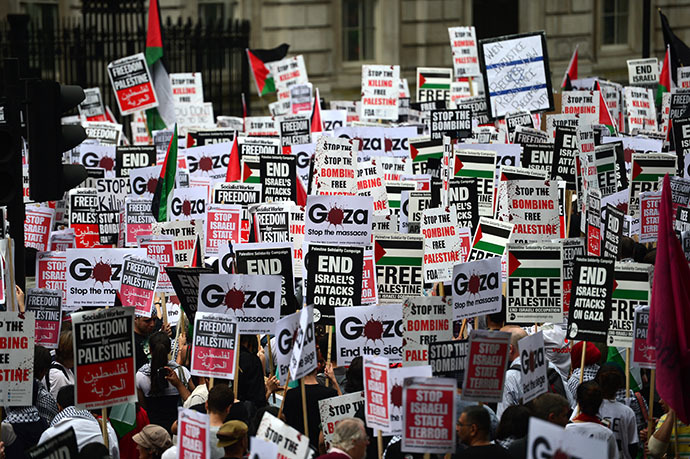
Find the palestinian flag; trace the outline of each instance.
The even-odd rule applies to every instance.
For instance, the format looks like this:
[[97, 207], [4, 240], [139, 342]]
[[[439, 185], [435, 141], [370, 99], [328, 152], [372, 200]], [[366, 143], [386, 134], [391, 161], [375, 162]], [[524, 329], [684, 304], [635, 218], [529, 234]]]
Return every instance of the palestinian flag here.
[[570, 61], [565, 73], [561, 86], [562, 89], [567, 90], [572, 90], [572, 81], [578, 79], [578, 45], [576, 47]]
[[317, 87], [315, 91], [315, 96], [314, 100], [312, 113], [310, 118], [311, 133], [323, 132], [323, 125], [321, 116], [320, 97], [319, 90]]
[[423, 236], [419, 235], [394, 234], [380, 234], [375, 236], [374, 249], [375, 262], [377, 266], [422, 266], [424, 249]]
[[452, 69], [440, 68], [417, 68], [417, 83], [418, 91], [428, 89], [436, 90], [439, 89], [449, 91], [452, 79]]
[[597, 174], [603, 174], [603, 173], [615, 170], [615, 148], [595, 148], [595, 163], [597, 171]]
[[613, 137], [617, 135], [617, 131], [615, 123], [609, 111], [605, 100], [603, 96], [603, 92], [600, 85], [597, 80], [596, 86], [599, 96], [599, 123], [607, 127]]
[[284, 43], [277, 47], [272, 49], [262, 49], [250, 50], [248, 47], [246, 50], [250, 67], [257, 87], [257, 93], [261, 96], [276, 92], [276, 88], [274, 80], [266, 63], [282, 60], [287, 54], [290, 45]]
[[[472, 243], [472, 251], [479, 251], [488, 253], [491, 256], [502, 256], [512, 233], [514, 226], [513, 224], [492, 219], [485, 217], [481, 217], [477, 226]], [[472, 260], [477, 259], [470, 256], [467, 260]]]
[[394, 209], [400, 209], [401, 201], [401, 195], [404, 190], [408, 190], [412, 191], [416, 190], [416, 186], [415, 182], [407, 181], [385, 181], [386, 193], [388, 197], [389, 208]]
[[633, 347], [633, 340], [634, 310], [640, 306], [648, 306], [650, 297], [650, 271], [651, 265], [638, 263], [624, 263], [616, 262], [615, 267], [612, 297], [611, 320], [607, 335], [607, 345], [612, 346]]
[[256, 155], [244, 155], [242, 158], [242, 183], [254, 183], [259, 184], [261, 183], [260, 174], [260, 156]]
[[442, 141], [436, 140], [431, 140], [429, 136], [424, 136], [420, 137], [409, 139], [409, 149], [411, 158], [413, 162], [425, 162], [430, 159], [437, 159], [441, 160], [443, 156], [444, 148]]
[[671, 72], [670, 65], [670, 49], [668, 46], [667, 48], [661, 72], [659, 76], [659, 81], [656, 93], [656, 103], [659, 108], [662, 104], [663, 94], [671, 91], [672, 84], [670, 72]]
[[154, 87], [159, 103], [157, 107], [146, 110], [146, 118], [149, 135], [155, 130], [165, 129], [175, 123], [175, 115], [173, 95], [169, 76], [163, 61], [163, 46], [159, 5], [157, 0], [150, 0], [149, 6], [147, 36], [145, 54], [147, 65], [150, 69]]
[[510, 244], [508, 254], [508, 277], [515, 278], [561, 278], [561, 272], [562, 266], [560, 246], [556, 246], [551, 250], [544, 250], [544, 247], [538, 249], [525, 246], [518, 248], [510, 247], [516, 244]]
[[634, 182], [656, 182], [666, 174], [672, 175], [676, 175], [676, 156], [671, 154], [634, 154], [632, 156], [632, 171], [631, 180]]
[[[624, 374], [625, 370], [625, 349], [621, 347], [608, 347], [608, 350], [606, 363], [614, 363], [621, 369]], [[636, 368], [630, 367], [629, 376], [631, 392], [639, 392], [642, 388], [642, 381], [640, 369]], [[629, 358], [632, 359], [632, 354]]]
[[475, 150], [471, 151], [467, 150], [461, 150], [455, 153], [454, 166], [454, 171], [453, 175], [457, 177], [473, 177], [493, 180], [495, 172], [496, 152]]
[[241, 179], [241, 171], [239, 155], [238, 138], [239, 136], [237, 132], [235, 132], [232, 145], [231, 150], [226, 177], [226, 182], [235, 182]]
[[169, 143], [165, 159], [161, 169], [156, 189], [153, 196], [151, 210], [154, 217], [158, 222], [167, 221], [171, 202], [173, 197], [177, 165], [178, 134], [177, 127], [175, 123], [173, 134]]

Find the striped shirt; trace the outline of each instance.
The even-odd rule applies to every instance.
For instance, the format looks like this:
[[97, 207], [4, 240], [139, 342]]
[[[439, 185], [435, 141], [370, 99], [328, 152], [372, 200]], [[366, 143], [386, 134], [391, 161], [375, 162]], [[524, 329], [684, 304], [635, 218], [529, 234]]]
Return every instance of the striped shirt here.
[[[679, 456], [681, 458], [690, 458], [690, 426], [684, 424], [677, 419], [676, 430], [677, 428]], [[674, 450], [675, 440], [674, 438], [675, 434], [675, 430], [671, 435], [669, 446], [668, 457], [673, 457], [672, 451]], [[664, 414], [659, 420], [656, 426], [656, 430], [659, 429], [667, 418], [667, 414]]]

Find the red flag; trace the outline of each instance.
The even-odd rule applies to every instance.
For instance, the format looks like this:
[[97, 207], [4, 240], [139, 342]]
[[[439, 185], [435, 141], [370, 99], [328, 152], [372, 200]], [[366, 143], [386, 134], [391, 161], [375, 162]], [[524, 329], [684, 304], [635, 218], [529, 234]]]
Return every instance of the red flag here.
[[190, 267], [203, 267], [204, 265], [203, 260], [201, 242], [200, 237], [198, 234], [194, 246], [193, 254]]
[[566, 85], [567, 79], [569, 78], [571, 82], [578, 78], [578, 47], [576, 47], [570, 61], [564, 76], [561, 86], [563, 89]]
[[668, 174], [664, 177], [660, 209], [660, 216], [658, 238], [647, 341], [649, 345], [655, 346], [657, 359], [656, 366], [656, 388], [659, 394], [677, 414], [679, 419], [685, 424], [690, 424], [690, 347], [690, 274], [690, 270], [679, 240], [676, 236], [673, 226], [672, 195]]
[[239, 156], [238, 139], [239, 133], [235, 132], [230, 155], [226, 177], [226, 182], [232, 182], [239, 181], [241, 177], [240, 161]]
[[319, 132], [323, 132], [323, 125], [321, 117], [320, 100], [319, 91], [316, 87], [314, 104], [312, 113], [311, 118], [311, 132], [314, 133]]

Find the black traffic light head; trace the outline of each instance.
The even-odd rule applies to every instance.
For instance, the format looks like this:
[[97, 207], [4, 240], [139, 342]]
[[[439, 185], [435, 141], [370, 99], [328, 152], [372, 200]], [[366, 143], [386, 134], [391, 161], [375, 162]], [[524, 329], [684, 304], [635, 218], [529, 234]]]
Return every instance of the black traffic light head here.
[[83, 89], [78, 86], [61, 85], [54, 81], [28, 81], [27, 119], [29, 151], [29, 184], [30, 198], [34, 201], [39, 202], [62, 199], [64, 192], [77, 186], [87, 178], [87, 172], [83, 166], [75, 165], [63, 165], [62, 158], [64, 152], [79, 145], [86, 137], [86, 132], [81, 126], [71, 125], [63, 126], [61, 122], [62, 114], [77, 106], [85, 97]]

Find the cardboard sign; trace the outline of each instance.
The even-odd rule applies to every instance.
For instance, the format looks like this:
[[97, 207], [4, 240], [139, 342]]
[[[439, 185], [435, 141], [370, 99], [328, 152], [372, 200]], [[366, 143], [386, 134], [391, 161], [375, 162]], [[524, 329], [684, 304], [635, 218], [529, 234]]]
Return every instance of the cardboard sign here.
[[133, 328], [134, 308], [119, 307], [72, 314], [74, 345], [74, 368], [76, 387], [75, 407], [82, 409], [95, 409], [136, 401], [134, 332]]
[[514, 225], [511, 242], [527, 243], [547, 241], [559, 237], [561, 232], [558, 202], [558, 185], [554, 180], [540, 181], [509, 180], [500, 182], [500, 186], [506, 187], [506, 200], [498, 200], [496, 214], [498, 220], [510, 222]]
[[125, 255], [130, 255], [144, 258], [147, 250], [138, 248], [126, 249], [119, 249], [109, 248], [107, 249], [67, 249], [66, 254], [66, 265], [67, 307], [75, 309], [82, 307], [103, 307], [112, 305], [117, 291], [119, 291], [122, 277], [122, 267]]
[[359, 162], [357, 172], [357, 196], [367, 196], [371, 197], [374, 215], [387, 214], [389, 209], [386, 188], [384, 184], [383, 173], [382, 169], [379, 163], [375, 160]]
[[475, 76], [480, 75], [480, 71], [478, 58], [475, 32], [475, 28], [471, 26], [469, 27], [449, 27], [448, 29], [452, 53], [454, 73], [456, 78], [467, 76]]
[[217, 442], [216, 438], [211, 439], [209, 419], [209, 415], [190, 409], [178, 408], [178, 417], [177, 422], [179, 439], [177, 449], [179, 458], [189, 458], [210, 459], [210, 450], [209, 446]]
[[471, 250], [467, 261], [474, 261], [497, 256], [501, 257], [510, 238], [514, 228], [513, 224], [483, 217], [481, 217], [474, 234]]
[[38, 252], [36, 259], [36, 284], [37, 288], [61, 291], [62, 295], [62, 305], [67, 311], [66, 304], [67, 297], [66, 276], [66, 253], [64, 252]]
[[411, 235], [388, 233], [374, 234], [374, 253], [376, 265], [377, 283], [379, 291], [379, 299], [381, 303], [400, 303], [407, 298], [421, 295], [423, 286], [422, 271], [424, 238], [420, 235]]
[[146, 249], [146, 258], [157, 261], [160, 269], [158, 279], [157, 291], [165, 293], [175, 293], [165, 269], [167, 267], [174, 266], [175, 261], [174, 254], [173, 239], [168, 236], [139, 236], [137, 239], [138, 247]]
[[507, 310], [507, 323], [522, 322], [536, 323], [541, 322], [551, 322], [558, 323], [563, 319], [562, 296], [561, 288], [562, 282], [562, 270], [561, 247], [559, 243], [543, 243], [527, 245], [511, 243], [507, 245], [508, 255], [506, 300]]
[[479, 41], [479, 58], [484, 79], [485, 91], [488, 97], [489, 112], [492, 119], [502, 117], [518, 108], [530, 112], [553, 110], [553, 100], [545, 32], [534, 33], [494, 38]]
[[608, 445], [606, 441], [592, 436], [588, 437], [570, 433], [559, 426], [550, 422], [534, 417], [530, 417], [529, 422], [527, 445], [527, 459], [536, 459], [550, 457], [564, 457], [602, 459], [608, 458]]
[[361, 295], [363, 256], [363, 247], [309, 244], [305, 262], [307, 271], [306, 298], [307, 304], [313, 304], [320, 313], [319, 323], [333, 324], [335, 319], [335, 308], [340, 307], [355, 306], [361, 304]]
[[289, 459], [303, 459], [308, 456], [311, 452], [309, 444], [309, 437], [303, 434], [279, 420], [267, 411], [263, 416], [257, 430], [256, 437], [266, 440], [278, 446], [278, 457]]
[[73, 459], [78, 457], [78, 450], [74, 427], [69, 427], [68, 429], [54, 436], [40, 444], [33, 447], [25, 452], [27, 458], [32, 459], [53, 459], [58, 458]]
[[235, 359], [239, 358], [238, 337], [238, 324], [230, 317], [224, 314], [200, 312], [195, 315], [194, 326], [194, 343], [190, 371], [192, 375], [230, 379], [234, 378]]
[[472, 125], [471, 109], [457, 109], [453, 110], [431, 110], [430, 124], [431, 140], [441, 140], [443, 135], [447, 135], [454, 139], [462, 139], [470, 136]]
[[318, 401], [322, 429], [324, 436], [324, 440], [328, 446], [333, 440], [333, 435], [335, 427], [341, 420], [353, 418], [357, 412], [364, 404], [364, 397], [362, 392], [355, 392]]
[[492, 216], [494, 172], [496, 165], [496, 152], [477, 150], [461, 150], [455, 152], [453, 163], [453, 177], [473, 177], [477, 179], [478, 191], [478, 211], [480, 216]]
[[27, 312], [22, 316], [15, 312], [4, 311], [0, 313], [0, 330], [2, 334], [0, 341], [0, 351], [4, 357], [0, 366], [3, 377], [0, 383], [0, 402], [5, 406], [26, 406], [32, 404], [32, 399], [34, 375], [33, 362], [35, 335], [35, 317], [33, 312]]
[[463, 381], [469, 355], [469, 342], [466, 340], [453, 340], [451, 341], [437, 342], [429, 343], [429, 364], [431, 367], [433, 376], [438, 377], [442, 377], [454, 379], [460, 388]]
[[640, 195], [640, 225], [639, 242], [642, 243], [656, 242], [659, 229], [661, 191], [651, 191], [649, 192], [642, 192]]
[[207, 237], [206, 241], [205, 254], [208, 256], [218, 255], [219, 251], [219, 247], [226, 245], [230, 242], [236, 244], [241, 242], [240, 233], [242, 210], [242, 206], [226, 204], [209, 204], [207, 212], [206, 225], [206, 231]]
[[175, 105], [188, 104], [199, 104], [203, 103], [203, 89], [202, 74], [199, 72], [195, 72], [191, 73], [172, 73], [169, 75], [170, 79], [170, 85], [172, 90], [173, 100]]
[[373, 213], [372, 198], [363, 196], [320, 196], [308, 195], [307, 200], [305, 227], [305, 240], [312, 242], [335, 243], [353, 245], [367, 245], [371, 244], [372, 217]]
[[24, 239], [25, 247], [30, 247], [40, 251], [47, 251], [48, 241], [49, 235], [52, 228], [55, 216], [55, 210], [47, 207], [26, 207], [24, 226]]
[[453, 314], [453, 320], [465, 319], [482, 315], [494, 313], [500, 311], [502, 306], [501, 257], [491, 257], [486, 259], [457, 264], [453, 268], [452, 296]]
[[615, 262], [614, 289], [612, 295], [611, 317], [607, 335], [607, 345], [611, 346], [633, 348], [633, 340], [634, 312], [638, 307], [649, 306], [649, 301], [651, 297], [651, 277], [652, 269], [651, 265], [638, 263], [627, 263]]
[[547, 365], [548, 361], [545, 356], [543, 331], [539, 332], [518, 340], [518, 347], [520, 355], [520, 369], [521, 377], [520, 382], [523, 394], [523, 403], [527, 403], [548, 390], [547, 369]]
[[497, 403], [502, 400], [505, 372], [508, 362], [510, 343], [510, 334], [505, 332], [478, 330], [472, 330], [469, 340], [470, 349], [468, 363], [463, 384], [462, 400], [481, 401], [487, 403]]
[[100, 92], [100, 88], [96, 87], [94, 88], [85, 88], [84, 90], [85, 98], [78, 106], [79, 115], [89, 121], [106, 121], [105, 109], [103, 103], [102, 97]]
[[125, 201], [124, 208], [124, 226], [125, 230], [124, 239], [125, 245], [129, 247], [136, 246], [138, 237], [151, 235], [152, 230], [152, 226], [155, 221], [151, 212], [151, 202], [146, 199], [132, 199], [128, 197]]
[[624, 217], [623, 213], [613, 206], [607, 204], [606, 211], [604, 237], [602, 248], [602, 256], [610, 258], [618, 259], [623, 235]]
[[151, 145], [145, 145], [143, 146], [117, 146], [116, 151], [116, 177], [128, 177], [133, 169], [144, 167], [156, 166], [156, 155], [155, 146]]
[[580, 125], [587, 125], [599, 123], [600, 114], [599, 97], [599, 91], [581, 90], [573, 91], [562, 91], [562, 113], [565, 115], [574, 115], [578, 116]]
[[310, 120], [311, 119], [299, 116], [287, 117], [280, 121], [281, 142], [282, 146], [289, 146], [310, 143], [311, 139], [311, 125]]
[[249, 334], [272, 333], [280, 314], [281, 277], [277, 275], [243, 275], [221, 274], [201, 274], [199, 281], [198, 294], [198, 312], [207, 312], [222, 313], [232, 318], [238, 323], [240, 332]]
[[611, 314], [611, 301], [614, 279], [614, 260], [596, 257], [577, 257], [575, 260], [573, 276], [573, 286], [568, 321], [568, 337], [572, 339], [599, 342], [606, 342], [606, 334]]
[[402, 363], [403, 320], [400, 305], [396, 304], [384, 305], [362, 306], [347, 308], [335, 308], [335, 321], [336, 341], [338, 345], [337, 361], [342, 365], [348, 366], [355, 357], [364, 356], [382, 356], [388, 358], [390, 363]]
[[25, 302], [26, 310], [34, 313], [36, 322], [35, 327], [35, 343], [43, 346], [49, 349], [57, 349], [59, 341], [62, 318], [62, 291], [37, 288], [31, 288], [27, 290]]
[[471, 230], [476, 228], [479, 219], [478, 190], [478, 179], [475, 177], [455, 177], [449, 180], [448, 189], [448, 205], [456, 208], [457, 227], [463, 227]]
[[637, 87], [625, 86], [624, 91], [626, 113], [626, 117], [628, 124], [628, 129], [632, 134], [639, 130], [657, 130], [656, 112], [654, 98], [654, 92], [650, 89], [646, 89]]
[[449, 68], [435, 68], [417, 67], [417, 83], [416, 98], [417, 102], [444, 101], [447, 103], [450, 99], [450, 86], [453, 79], [453, 69]]
[[632, 86], [643, 86], [654, 85], [659, 82], [659, 70], [658, 59], [656, 58], [651, 58], [627, 60], [629, 83]]
[[151, 317], [152, 308], [158, 280], [158, 276], [160, 269], [157, 261], [146, 258], [138, 258], [125, 256], [122, 271], [122, 277], [119, 294], [123, 306], [131, 306], [135, 307], [135, 316]]
[[206, 217], [207, 190], [203, 187], [192, 187], [190, 188], [175, 188], [169, 211], [170, 218], [174, 220], [193, 220], [197, 219], [204, 220]]
[[310, 189], [312, 194], [335, 195], [355, 195], [357, 188], [357, 154], [359, 142], [323, 136], [318, 140], [313, 159], [313, 175]]
[[439, 341], [446, 341], [453, 338], [453, 315], [451, 306], [445, 302], [442, 297], [417, 297], [406, 299], [403, 305], [403, 337], [405, 344], [403, 358], [403, 366], [409, 366], [424, 365], [428, 363], [428, 349], [429, 343]]
[[121, 115], [127, 115], [158, 106], [158, 102], [149, 70], [143, 52], [135, 55], [126, 57], [115, 61], [108, 64], [108, 73], [112, 86], [117, 98], [118, 105]]
[[401, 450], [407, 452], [444, 454], [454, 452], [456, 447], [456, 430], [455, 425], [457, 421], [455, 406], [456, 381], [448, 378], [410, 378], [405, 380], [403, 389], [404, 425]]
[[362, 65], [361, 117], [365, 120], [376, 120], [380, 119], [394, 121], [398, 121], [398, 82], [400, 78], [400, 66], [396, 65], [387, 66], [385, 65]]
[[421, 227], [421, 233], [424, 237], [424, 253], [423, 276], [425, 282], [439, 282], [450, 281], [453, 277], [453, 266], [462, 261], [462, 242], [459, 236], [459, 232], [461, 228], [457, 228], [456, 208], [451, 206], [448, 210], [441, 208], [425, 209], [422, 216]]
[[299, 316], [299, 327], [293, 344], [293, 348], [289, 363], [289, 372], [293, 380], [297, 380], [312, 372], [317, 366], [317, 359], [315, 342], [314, 323], [314, 310], [313, 306], [307, 306], [300, 311]]
[[647, 344], [647, 335], [649, 322], [650, 306], [642, 306], [635, 309], [634, 316], [632, 359], [633, 366], [640, 368], [655, 369], [656, 365], [656, 354], [655, 347]]
[[375, 427], [387, 432], [390, 427], [389, 404], [389, 398], [390, 390], [388, 377], [389, 371], [389, 362], [387, 358], [383, 357], [366, 356], [363, 360], [364, 390], [365, 404], [365, 417], [367, 426], [371, 428]]
[[81, 248], [90, 248], [100, 246], [100, 240], [97, 216], [98, 204], [98, 199], [96, 190], [92, 188], [78, 188], [69, 191], [69, 227], [74, 230], [76, 238], [76, 247]]
[[630, 183], [629, 196], [628, 215], [635, 217], [640, 216], [640, 208], [639, 197], [641, 192], [652, 191], [659, 191], [659, 180], [666, 174], [675, 175], [676, 171], [676, 155], [668, 154], [647, 154], [632, 153], [632, 171]]
[[555, 129], [555, 136], [553, 160], [551, 170], [551, 180], [562, 180], [566, 181], [568, 189], [575, 189], [576, 174], [575, 163], [575, 158], [578, 154], [577, 137], [575, 128], [557, 126]]

